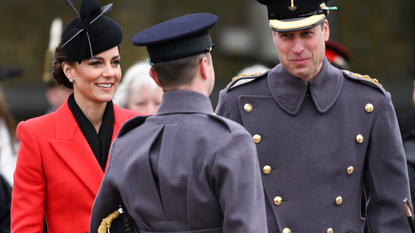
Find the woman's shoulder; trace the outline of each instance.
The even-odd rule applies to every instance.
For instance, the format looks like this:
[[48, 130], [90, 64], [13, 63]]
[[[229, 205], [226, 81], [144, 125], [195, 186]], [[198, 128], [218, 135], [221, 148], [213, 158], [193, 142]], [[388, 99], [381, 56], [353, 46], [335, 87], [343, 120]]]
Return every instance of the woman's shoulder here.
[[54, 131], [55, 123], [55, 118], [56, 114], [57, 113], [53, 112], [44, 115], [28, 119], [29, 120], [20, 121], [17, 126], [16, 132], [18, 137], [19, 137], [19, 135], [25, 134], [29, 132], [35, 136], [37, 137], [41, 135], [43, 135], [48, 132]]
[[23, 123], [27, 125], [41, 125], [49, 123], [54, 120], [55, 116], [55, 112], [51, 112], [53, 113], [48, 113], [44, 115], [39, 116], [25, 120], [24, 120], [20, 122], [19, 121], [19, 125], [23, 124]]

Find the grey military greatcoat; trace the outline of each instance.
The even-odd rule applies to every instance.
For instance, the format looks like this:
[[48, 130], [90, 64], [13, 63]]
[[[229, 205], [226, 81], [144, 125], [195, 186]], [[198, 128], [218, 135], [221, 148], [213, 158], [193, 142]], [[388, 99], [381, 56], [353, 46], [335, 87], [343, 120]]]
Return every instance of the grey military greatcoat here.
[[[225, 118], [214, 115], [210, 100], [200, 93], [189, 91], [169, 91], [164, 94], [162, 103], [156, 115], [148, 118], [141, 117], [135, 118], [125, 124], [111, 147], [109, 164], [93, 207], [91, 222], [91, 232], [95, 232], [103, 218], [116, 209], [120, 203], [125, 206], [140, 232], [213, 233], [229, 232], [238, 233], [267, 233], [265, 204], [258, 160], [255, 146], [250, 135], [242, 126]], [[115, 232], [121, 232], [116, 223], [111, 229]]]
[[371, 232], [398, 233], [410, 232], [403, 205], [404, 198], [410, 198], [408, 184], [407, 171], [401, 139], [391, 97], [375, 79], [337, 69], [324, 59], [322, 68], [318, 75], [308, 83], [293, 76], [280, 64], [268, 72], [255, 76], [237, 79], [221, 92], [216, 113], [238, 122], [248, 130], [256, 143], [264, 187], [266, 201], [269, 232], [300, 233], [361, 233], [365, 220], [361, 215], [361, 205], [362, 189], [365, 189], [368, 201], [367, 210], [367, 220]]

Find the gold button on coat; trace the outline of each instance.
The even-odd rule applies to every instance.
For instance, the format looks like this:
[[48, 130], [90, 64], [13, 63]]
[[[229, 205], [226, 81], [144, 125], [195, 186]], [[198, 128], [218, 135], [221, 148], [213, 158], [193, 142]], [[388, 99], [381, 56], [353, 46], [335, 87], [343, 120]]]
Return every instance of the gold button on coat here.
[[265, 165], [263, 168], [263, 173], [266, 174], [270, 174], [272, 170], [270, 166], [269, 165]]
[[349, 166], [347, 169], [347, 174], [350, 175], [354, 172], [354, 167], [353, 166]]
[[251, 104], [250, 103], [246, 103], [244, 106], [244, 110], [247, 112], [251, 112], [253, 108]]
[[365, 108], [366, 112], [370, 113], [373, 112], [374, 108], [374, 107], [371, 103], [367, 103], [369, 104], [366, 104]]
[[332, 228], [328, 228], [330, 229], [327, 229], [327, 233], [333, 233], [334, 232]]
[[359, 133], [356, 137], [356, 141], [359, 143], [362, 143], [364, 139], [362, 135], [360, 134]]
[[283, 233], [291, 233], [291, 230], [288, 228], [284, 228], [283, 231]]
[[274, 199], [274, 204], [278, 206], [282, 204], [282, 198], [280, 196], [276, 196]]
[[337, 205], [341, 205], [343, 201], [342, 197], [340, 196], [336, 198], [336, 203]]
[[257, 143], [261, 142], [261, 136], [257, 134], [256, 133], [253, 137], [254, 142]]

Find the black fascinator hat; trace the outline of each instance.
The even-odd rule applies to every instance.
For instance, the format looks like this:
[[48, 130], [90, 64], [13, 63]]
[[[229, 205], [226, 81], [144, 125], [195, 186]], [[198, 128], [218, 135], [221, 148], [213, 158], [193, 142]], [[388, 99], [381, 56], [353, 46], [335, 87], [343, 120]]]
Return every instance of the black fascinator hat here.
[[62, 46], [66, 54], [71, 58], [75, 60], [80, 64], [82, 60], [93, 56], [104, 51], [114, 47], [120, 44], [122, 40], [122, 29], [115, 21], [103, 15], [105, 13], [111, 13], [113, 4], [109, 4], [101, 8], [100, 3], [96, 0], [81, 0], [80, 15], [76, 10], [73, 4], [73, 0], [64, 0], [66, 5], [71, 5], [78, 15], [78, 17], [71, 20], [64, 28], [61, 39]]

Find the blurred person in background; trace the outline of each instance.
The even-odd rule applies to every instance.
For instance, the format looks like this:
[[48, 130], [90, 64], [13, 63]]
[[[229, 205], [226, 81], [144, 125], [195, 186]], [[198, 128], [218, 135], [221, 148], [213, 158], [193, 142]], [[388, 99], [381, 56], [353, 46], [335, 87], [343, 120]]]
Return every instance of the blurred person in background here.
[[[13, 176], [16, 164], [17, 156], [17, 152], [19, 147], [19, 143], [16, 136], [16, 123], [14, 118], [9, 111], [5, 98], [2, 91], [2, 87], [0, 85], [0, 172], [11, 187], [13, 184]], [[20, 75], [21, 71], [4, 67], [0, 67], [0, 80], [13, 77]]]
[[154, 81], [149, 75], [149, 71], [151, 67], [148, 62], [138, 62], [129, 68], [124, 75], [116, 92], [113, 99], [114, 103], [123, 108], [151, 115], [154, 115], [157, 111], [160, 105], [163, 93], [163, 91]]
[[[111, 142], [115, 137], [123, 123], [139, 113], [120, 108], [112, 103], [112, 98], [121, 78], [121, 74], [119, 46], [122, 40], [122, 30], [117, 23], [102, 14], [112, 11], [112, 3], [101, 8], [98, 0], [82, 0], [79, 15], [68, 23], [63, 30], [60, 44], [56, 47], [53, 58], [53, 77], [58, 84], [73, 89], [73, 93], [68, 98], [66, 102], [54, 112], [35, 118], [20, 122], [17, 128], [17, 136], [21, 144], [19, 149], [12, 193], [11, 222], [12, 233], [42, 233], [44, 214], [45, 216], [49, 233], [84, 233], [88, 231], [91, 208], [105, 171]], [[70, 1], [64, 1], [74, 8]]]
[[335, 40], [329, 39], [326, 43], [325, 56], [330, 63], [334, 66], [339, 69], [349, 69], [349, 65], [351, 58], [351, 52], [344, 46]]
[[[15, 121], [8, 109], [5, 98], [2, 92], [2, 88], [0, 86], [0, 233], [10, 233], [10, 219], [11, 197], [11, 187], [13, 184], [13, 174], [15, 169], [18, 149], [19, 145], [16, 135], [16, 126]], [[2, 80], [17, 76], [22, 72], [20, 70], [7, 68], [0, 66], [0, 80]]]
[[49, 104], [49, 108], [48, 108], [46, 113], [50, 113], [53, 112], [64, 103], [65, 103], [68, 97], [72, 92], [73, 94], [73, 90], [61, 85], [58, 85], [54, 80], [50, 80], [50, 82], [46, 83], [47, 87], [46, 93], [46, 97]]

